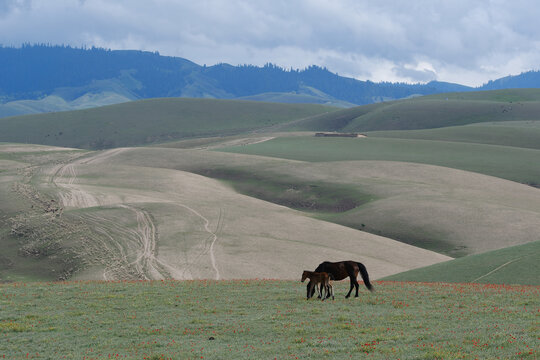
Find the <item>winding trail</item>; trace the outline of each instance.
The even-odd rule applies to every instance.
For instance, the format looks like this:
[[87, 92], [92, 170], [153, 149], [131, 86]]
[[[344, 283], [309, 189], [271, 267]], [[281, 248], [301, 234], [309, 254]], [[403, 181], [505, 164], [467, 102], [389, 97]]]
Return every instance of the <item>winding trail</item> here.
[[202, 219], [204, 223], [204, 227], [205, 231], [209, 233], [211, 241], [208, 247], [207, 245], [207, 249], [211, 261], [212, 267], [215, 273], [215, 279], [217, 280], [221, 279], [219, 270], [217, 267], [214, 249], [214, 246], [218, 239], [217, 233], [210, 229], [210, 223], [209, 219], [204, 216], [194, 209], [184, 204], [178, 203], [176, 204], [186, 209]]

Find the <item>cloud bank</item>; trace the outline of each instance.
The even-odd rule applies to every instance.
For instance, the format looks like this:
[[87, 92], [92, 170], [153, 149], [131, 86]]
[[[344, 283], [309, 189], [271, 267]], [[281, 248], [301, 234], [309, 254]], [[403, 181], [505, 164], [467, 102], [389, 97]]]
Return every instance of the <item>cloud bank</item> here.
[[408, 82], [447, 81], [476, 86], [495, 78], [540, 68], [540, 27], [536, 25], [540, 15], [540, 8], [535, 1], [467, 1], [462, 0], [444, 1], [431, 0], [419, 1], [298, 0], [294, 1], [203, 0], [193, 1], [158, 0], [4, 0], [0, 4], [0, 45], [19, 46], [24, 43], [43, 43], [157, 51], [164, 55], [184, 57], [197, 63], [210, 65], [219, 63], [264, 65], [269, 62], [288, 68], [303, 68], [313, 64], [326, 67], [339, 75], [374, 81]]

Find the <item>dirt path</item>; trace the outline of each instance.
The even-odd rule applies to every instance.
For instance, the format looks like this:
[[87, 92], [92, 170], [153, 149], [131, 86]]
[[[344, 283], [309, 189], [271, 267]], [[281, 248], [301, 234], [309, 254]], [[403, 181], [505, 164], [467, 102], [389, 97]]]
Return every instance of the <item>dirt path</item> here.
[[160, 279], [169, 278], [184, 279], [191, 278], [190, 268], [204, 268], [210, 259], [214, 279], [221, 279], [215, 255], [215, 247], [218, 240], [218, 232], [222, 217], [218, 218], [218, 229], [214, 232], [210, 227], [210, 220], [195, 209], [183, 203], [181, 199], [167, 200], [189, 211], [202, 221], [202, 227], [208, 235], [203, 241], [194, 248], [195, 252], [186, 257], [185, 263], [181, 265], [175, 259], [174, 264], [158, 258], [158, 240], [157, 227], [153, 221], [151, 213], [133, 204], [121, 203], [120, 197], [93, 194], [85, 189], [78, 181], [78, 168], [85, 165], [100, 163], [126, 150], [125, 148], [120, 148], [78, 157], [55, 168], [49, 182], [57, 188], [60, 200], [64, 207], [73, 208], [87, 208], [101, 206], [124, 209], [130, 212], [137, 222], [137, 230], [89, 212], [82, 216], [103, 238], [100, 242], [102, 251], [114, 255], [108, 257], [108, 261], [103, 272], [103, 278], [107, 280], [120, 279], [134, 276], [141, 279]]
[[471, 283], [477, 282], [477, 281], [490, 275], [496, 272], [506, 266], [516, 261], [520, 260], [524, 258], [524, 256], [509, 261], [503, 264], [491, 271], [471, 281]]
[[50, 181], [60, 189], [59, 194], [60, 199], [64, 207], [83, 208], [98, 206], [103, 204], [97, 197], [81, 189], [76, 185], [77, 175], [76, 166], [94, 163], [99, 161], [103, 161], [126, 150], [125, 148], [120, 148], [97, 153], [89, 157], [84, 155], [75, 159], [68, 163], [59, 166], [54, 172]]
[[[98, 153], [89, 157], [85, 156], [77, 158], [66, 164], [61, 165], [54, 171], [51, 181], [59, 190], [59, 197], [64, 207], [85, 208], [106, 205], [126, 209], [132, 212], [137, 222], [137, 227], [136, 231], [120, 224], [111, 222], [104, 218], [96, 216], [87, 216], [86, 220], [91, 222], [94, 229], [105, 237], [108, 241], [102, 245], [105, 252], [115, 254], [113, 262], [107, 265], [103, 273], [103, 278], [107, 280], [117, 278], [119, 274], [136, 273], [138, 277], [145, 279], [161, 279], [173, 277], [182, 271], [157, 258], [157, 234], [156, 227], [149, 212], [126, 204], [106, 204], [96, 196], [86, 191], [77, 185], [77, 166], [85, 165], [103, 161], [126, 150], [122, 148]], [[122, 244], [115, 239], [120, 238], [127, 244]], [[127, 260], [134, 257], [134, 260]], [[111, 235], [116, 233], [116, 237]]]
[[[217, 230], [215, 232], [210, 229], [210, 223], [209, 219], [204, 216], [196, 210], [184, 204], [176, 204], [186, 209], [201, 219], [204, 223], [204, 227], [205, 231], [210, 235], [205, 242], [204, 247], [199, 256], [201, 257], [208, 253], [213, 269], [215, 273], [215, 279], [218, 280], [221, 278], [219, 270], [216, 263], [215, 251], [214, 247], [218, 239]], [[219, 224], [222, 220], [218, 220], [218, 230], [219, 228]]]

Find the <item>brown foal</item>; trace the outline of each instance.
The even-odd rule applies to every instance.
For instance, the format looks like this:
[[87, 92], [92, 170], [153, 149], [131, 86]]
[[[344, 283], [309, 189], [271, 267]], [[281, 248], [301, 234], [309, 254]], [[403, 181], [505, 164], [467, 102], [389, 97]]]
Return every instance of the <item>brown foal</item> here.
[[301, 282], [304, 282], [308, 277], [310, 280], [310, 285], [307, 294], [307, 300], [313, 295], [314, 291], [315, 286], [322, 301], [331, 296], [334, 300], [333, 288], [330, 282], [330, 275], [325, 272], [315, 272], [304, 270], [302, 275]]

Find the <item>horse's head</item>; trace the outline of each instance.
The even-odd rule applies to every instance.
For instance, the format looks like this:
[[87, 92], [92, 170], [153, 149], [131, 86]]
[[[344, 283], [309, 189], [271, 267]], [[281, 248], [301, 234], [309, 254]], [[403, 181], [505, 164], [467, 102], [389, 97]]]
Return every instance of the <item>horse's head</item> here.
[[303, 281], [307, 280], [305, 279], [309, 277], [309, 272], [306, 270], [304, 270], [302, 275], [301, 282], [305, 282]]

